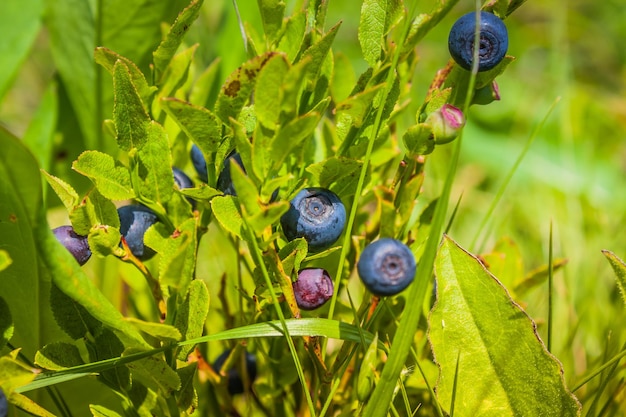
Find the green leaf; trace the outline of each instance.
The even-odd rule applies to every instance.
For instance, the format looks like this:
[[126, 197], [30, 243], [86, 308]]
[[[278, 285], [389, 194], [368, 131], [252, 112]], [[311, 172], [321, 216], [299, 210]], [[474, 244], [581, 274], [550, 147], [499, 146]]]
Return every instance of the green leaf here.
[[190, 102], [195, 105], [213, 108], [211, 98], [215, 99], [218, 89], [217, 80], [220, 68], [221, 59], [218, 57], [203, 71], [195, 81], [192, 87], [189, 97]]
[[93, 59], [93, 52], [95, 47], [96, 33], [94, 14], [89, 2], [81, 0], [46, 0], [46, 24], [50, 38], [50, 46], [53, 58], [62, 80], [77, 118], [87, 149], [98, 149], [96, 126], [100, 126], [96, 110], [96, 95], [93, 90], [96, 83], [96, 69]]
[[258, 121], [266, 127], [270, 129], [275, 129], [280, 116], [282, 97], [283, 94], [282, 87], [290, 67], [285, 55], [279, 54], [269, 59], [259, 73], [254, 94], [255, 102], [255, 110]]
[[235, 199], [231, 196], [225, 196], [221, 197], [219, 196], [212, 199], [211, 202], [212, 211], [219, 223], [225, 230], [241, 239], [243, 235], [243, 220], [239, 211], [238, 206], [235, 202]]
[[42, 169], [42, 173], [45, 179], [54, 191], [64, 205], [69, 212], [78, 204], [80, 199], [77, 193], [72, 186], [55, 176], [54, 176], [43, 170]]
[[385, 34], [387, 0], [364, 0], [362, 4], [358, 34], [358, 38], [360, 43], [364, 59], [370, 66], [374, 67], [381, 57], [383, 38]]
[[119, 148], [127, 152], [133, 149], [142, 147], [148, 139], [148, 134], [147, 130], [150, 119], [136, 87], [128, 67], [123, 61], [119, 60], [115, 63], [113, 70], [114, 105], [113, 112], [113, 118], [117, 132], [117, 141]]
[[351, 117], [353, 126], [357, 127], [361, 127], [365, 119], [368, 115], [372, 106], [374, 100], [379, 93], [384, 90], [385, 84], [379, 84], [353, 95], [342, 102], [337, 104], [337, 113], [346, 114]]
[[61, 370], [80, 365], [84, 363], [80, 355], [78, 347], [72, 343], [62, 342], [53, 342], [43, 347], [35, 356], [35, 364], [45, 369], [52, 370]]
[[285, 52], [290, 62], [294, 61], [300, 49], [304, 39], [306, 31], [306, 15], [304, 11], [300, 11], [295, 13], [286, 20], [284, 33], [282, 35], [279, 42], [278, 50]]
[[306, 68], [307, 78], [312, 81], [317, 79], [317, 77], [328, 54], [341, 23], [340, 21], [328, 31], [319, 41], [308, 48], [303, 54], [301, 60], [311, 59]]
[[[0, 349], [3, 349], [6, 345], [8, 341], [12, 338], [14, 331], [14, 327], [10, 310], [8, 305], [6, 301], [0, 295]], [[6, 251], [0, 251], [0, 258], [6, 253]]]
[[44, 0], [28, 0], [24, 2], [17, 2], [5, 1], [0, 3], [0, 27], [2, 27], [2, 36], [3, 40], [0, 44], [0, 100], [2, 99], [27, 56], [30, 49], [40, 29], [41, 23], [41, 19], [44, 9]]
[[58, 94], [56, 82], [51, 82], [46, 89], [35, 114], [23, 138], [24, 142], [34, 155], [37, 160], [39, 167], [46, 170], [50, 169], [51, 164], [53, 159], [52, 155], [54, 147], [54, 138], [56, 126], [58, 119]]
[[98, 151], [84, 151], [72, 165], [72, 169], [90, 178], [94, 183], [102, 195], [112, 200], [122, 200], [134, 198], [135, 194], [132, 187], [130, 173], [127, 167], [126, 167], [109, 155]]
[[217, 117], [208, 109], [174, 98], [165, 98], [161, 100], [161, 105], [166, 113], [174, 120], [188, 137], [193, 142], [200, 148], [204, 155], [211, 155], [211, 153], [216, 152], [222, 140], [221, 131], [221, 124]]
[[160, 278], [160, 282], [163, 287], [170, 287], [182, 294], [186, 293], [189, 285], [193, 277], [194, 268], [196, 261], [196, 248], [197, 244], [196, 225], [196, 218], [190, 218], [181, 224], [177, 229], [166, 241], [162, 253], [162, 257], [159, 266]]
[[218, 190], [208, 186], [205, 184], [200, 184], [200, 186], [195, 188], [186, 188], [179, 191], [184, 195], [188, 196], [196, 200], [207, 201], [211, 200], [213, 197], [218, 196], [224, 194]]
[[453, 7], [457, 4], [459, 0], [449, 0], [442, 3], [438, 8], [427, 14], [420, 14], [413, 20], [409, 34], [403, 46], [402, 53], [407, 53], [412, 50], [423, 37], [442, 20]]
[[111, 410], [99, 405], [91, 405], [89, 406], [90, 412], [91, 412], [93, 417], [123, 417], [123, 416], [112, 410]]
[[274, 52], [268, 52], [268, 53], [255, 57], [246, 62], [229, 76], [221, 89], [216, 102], [215, 111], [218, 117], [226, 124], [230, 124], [229, 118], [237, 119], [238, 116], [253, 90], [259, 72], [263, 67], [276, 53]]
[[237, 201], [240, 205], [242, 209], [241, 212], [245, 219], [259, 212], [260, 210], [260, 202], [258, 192], [256, 186], [250, 177], [246, 173], [240, 165], [236, 163], [229, 164], [233, 186], [237, 193]]
[[[89, 345], [93, 349], [89, 352], [93, 355], [92, 361], [96, 361], [119, 357], [124, 351], [124, 344], [113, 331], [105, 328], [101, 333], [96, 336], [94, 343]], [[129, 390], [131, 383], [131, 378], [129, 370], [121, 366], [117, 366], [100, 372], [100, 376], [109, 384], [117, 389], [124, 390]]]
[[[451, 403], [454, 378], [458, 379], [455, 402], [455, 416], [475, 416], [492, 415], [494, 403], [498, 405], [498, 415], [505, 416], [529, 415], [544, 416], [578, 416], [580, 411], [580, 404], [565, 385], [562, 366], [555, 357], [550, 354], [536, 332], [536, 325], [510, 297], [499, 281], [486, 270], [479, 260], [462, 249], [447, 236], [440, 249], [435, 265], [438, 293], [437, 302], [431, 313], [429, 338], [435, 359], [440, 368], [440, 377], [436, 391], [440, 403], [447, 407]], [[455, 376], [457, 359], [459, 360], [458, 372]]]
[[282, 25], [285, 8], [285, 2], [282, 0], [257, 0], [261, 14], [262, 21], [264, 30], [268, 43], [273, 43]]
[[103, 225], [108, 225], [116, 228], [120, 228], [120, 220], [115, 204], [101, 195], [94, 187], [78, 206], [75, 206], [70, 212], [70, 219], [75, 232], [80, 235], [86, 236], [90, 232], [92, 228]]
[[[49, 286], [49, 276], [46, 267], [41, 263], [40, 254], [37, 249], [38, 239], [33, 234], [33, 228], [38, 227], [42, 219], [42, 188], [41, 175], [35, 159], [22, 142], [0, 127], [0, 212], [0, 249], [3, 254], [3, 266], [0, 270], [0, 291], [10, 311], [14, 325], [14, 330], [11, 341], [16, 346], [20, 346], [27, 357], [33, 357], [37, 349], [53, 339], [59, 336], [58, 328], [54, 325], [48, 302]], [[64, 247], [60, 248], [76, 263], [75, 259]], [[56, 241], [51, 231], [50, 236]]]
[[270, 226], [278, 224], [282, 215], [286, 213], [289, 210], [290, 204], [287, 200], [260, 206], [260, 210], [252, 215], [246, 217], [246, 222], [258, 236], [261, 236], [264, 231]]
[[339, 196], [346, 197], [354, 194], [357, 182], [360, 172], [362, 166], [362, 162], [351, 158], [343, 157], [332, 157], [320, 162], [309, 166], [305, 169], [312, 175], [314, 182], [321, 187], [329, 189], [334, 192]]
[[196, 371], [198, 366], [198, 362], [193, 362], [188, 365], [177, 369], [176, 371], [181, 381], [181, 388], [176, 392], [177, 405], [182, 410], [187, 410], [191, 408], [197, 409], [198, 397], [194, 387], [194, 382]]
[[409, 155], [417, 156], [420, 155], [427, 155], [433, 152], [435, 145], [434, 137], [430, 126], [423, 123], [419, 123], [410, 127], [405, 133], [402, 138], [402, 141]]
[[160, 100], [166, 97], [172, 97], [180, 95], [179, 90], [184, 88], [186, 90], [182, 94], [186, 95], [188, 87], [186, 85], [189, 81], [190, 70], [195, 53], [198, 48], [199, 44], [195, 44], [175, 55], [169, 64], [162, 78], [162, 82], [158, 92], [159, 101], [153, 103], [152, 110], [152, 115], [156, 120], [161, 118]]
[[147, 142], [137, 151], [137, 167], [139, 176], [142, 180], [136, 192], [146, 199], [153, 202], [165, 203], [170, 200], [174, 191], [174, 179], [172, 169], [171, 157], [167, 135], [163, 127], [156, 122], [151, 121], [147, 128]]
[[81, 339], [90, 335], [94, 335], [99, 334], [102, 328], [102, 323], [96, 319], [81, 305], [61, 291], [56, 285], [52, 284], [50, 298], [50, 303], [54, 318], [61, 329], [74, 340]]
[[161, 80], [161, 74], [163, 73], [182, 42], [184, 37], [191, 25], [197, 19], [203, 0], [193, 0], [178, 16], [165, 37], [153, 54], [153, 58], [157, 80]]
[[[317, 113], [309, 113], [294, 119], [287, 124], [280, 127], [275, 137], [271, 142], [269, 155], [271, 155], [272, 166], [272, 172], [278, 172], [286, 157], [295, 149], [301, 147], [306, 139], [311, 138], [321, 118], [321, 114]], [[256, 147], [253, 148], [253, 152], [256, 148]]]
[[126, 320], [140, 331], [152, 337], [165, 342], [172, 342], [179, 341], [182, 337], [181, 332], [176, 327], [162, 323], [149, 322], [133, 318], [126, 318]]
[[114, 68], [117, 61], [123, 62], [130, 72], [130, 77], [140, 96], [143, 103], [150, 103], [152, 95], [157, 91], [157, 88], [149, 85], [143, 73], [134, 62], [107, 48], [103, 47], [96, 47], [94, 54], [95, 61], [107, 70], [112, 76], [114, 73]]
[[[162, 359], [156, 356], [152, 356], [126, 364], [126, 367], [131, 370], [133, 378], [138, 380], [150, 389], [163, 394], [167, 397], [173, 392], [179, 390], [181, 386], [181, 382], [177, 373]], [[141, 352], [136, 349], [129, 349], [124, 352], [125, 355]]]
[[375, 374], [378, 363], [379, 365], [378, 354], [378, 335], [375, 336], [364, 355], [357, 378], [357, 396], [360, 401], [365, 402], [369, 397], [375, 385]]
[[[177, 311], [175, 326], [179, 329], [183, 336], [183, 340], [190, 340], [201, 336], [204, 329], [204, 324], [209, 310], [210, 298], [208, 290], [204, 282], [196, 279], [191, 282], [188, 291], [182, 304]], [[177, 356], [179, 360], [186, 361], [187, 357], [194, 347], [194, 345], [182, 347]]]
[[612, 252], [607, 250], [602, 250], [602, 252], [605, 256], [609, 262], [615, 273], [616, 277], [616, 281], [624, 302], [626, 303], [626, 264], [618, 257]]

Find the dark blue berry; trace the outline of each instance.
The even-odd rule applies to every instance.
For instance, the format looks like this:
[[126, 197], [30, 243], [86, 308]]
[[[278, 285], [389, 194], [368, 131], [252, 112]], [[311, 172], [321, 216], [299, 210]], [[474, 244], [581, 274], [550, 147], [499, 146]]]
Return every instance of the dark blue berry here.
[[179, 189], [189, 188], [193, 188], [193, 183], [191, 179], [181, 170], [173, 166], [172, 170], [174, 178], [174, 180]]
[[[192, 188], [194, 185], [191, 179], [181, 170], [175, 167], [172, 168], [175, 183], [179, 189]], [[191, 204], [192, 208], [195, 208], [195, 202], [191, 197], [186, 197], [187, 201]]]
[[401, 242], [397, 240], [389, 238], [382, 238], [366, 246], [360, 256], [357, 266], [358, 273], [361, 279], [370, 292], [376, 295], [383, 296], [395, 295], [405, 289], [414, 280], [416, 269], [416, 262], [413, 254], [409, 248]]
[[299, 192], [291, 202], [289, 210], [281, 218], [281, 224], [285, 235], [289, 241], [300, 237], [306, 240], [311, 251], [319, 251], [328, 248], [338, 239], [342, 232], [345, 224], [346, 216], [345, 208], [338, 196], [329, 190], [321, 188], [305, 188]]
[[[508, 47], [508, 35], [506, 27], [502, 20], [493, 14], [486, 12], [480, 12], [480, 29], [479, 58], [478, 71], [486, 71], [495, 67], [505, 57]], [[476, 15], [474, 11], [464, 15], [457, 20], [452, 27], [449, 34], [448, 45], [450, 53], [456, 63], [466, 70], [471, 70], [473, 60], [475, 32], [476, 25], [475, 23]]]
[[223, 168], [218, 177], [217, 181], [216, 188], [221, 191], [226, 195], [237, 196], [231, 177], [231, 172], [230, 167], [231, 161], [235, 162], [242, 168], [244, 173], [246, 172], [239, 154], [233, 151], [224, 161]]
[[197, 145], [193, 144], [190, 153], [191, 160], [194, 167], [199, 177], [202, 181], [206, 183], [208, 181], [208, 177], [206, 161], [201, 151]]
[[154, 256], [155, 252], [144, 244], [144, 235], [147, 229], [157, 221], [157, 217], [154, 212], [145, 206], [137, 205], [129, 205], [118, 208], [118, 213], [120, 220], [120, 232], [125, 239], [130, 249], [134, 256], [142, 260], [147, 260]]
[[333, 283], [331, 278], [326, 270], [319, 268], [309, 268], [299, 271], [297, 282], [293, 282], [293, 287], [294, 293], [298, 307], [304, 310], [313, 310], [318, 308], [331, 298], [333, 294]]
[[1, 388], [0, 391], [0, 417], [6, 417], [8, 413], [8, 405], [7, 398]]
[[67, 225], [54, 228], [53, 232], [58, 241], [71, 253], [80, 265], [84, 265], [90, 258], [92, 254], [89, 245], [87, 236], [81, 236], [76, 234], [72, 226]]
[[[232, 395], [240, 394], [245, 392], [244, 382], [238, 369], [237, 364], [227, 371], [227, 385], [229, 394]], [[251, 354], [245, 351], [246, 369], [249, 384], [252, 384], [256, 378], [257, 371], [256, 358]], [[226, 350], [216, 359], [213, 365], [214, 370], [219, 373], [223, 365], [230, 354], [232, 350]]]

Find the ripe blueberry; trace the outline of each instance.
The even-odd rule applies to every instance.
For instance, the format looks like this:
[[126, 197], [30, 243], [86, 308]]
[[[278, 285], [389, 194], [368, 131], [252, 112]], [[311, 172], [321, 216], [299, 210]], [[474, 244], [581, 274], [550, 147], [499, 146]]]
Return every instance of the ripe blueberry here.
[[342, 232], [345, 224], [346, 216], [345, 208], [338, 196], [329, 190], [321, 188], [305, 188], [299, 192], [291, 202], [289, 210], [281, 218], [281, 224], [285, 235], [289, 241], [302, 236], [308, 243], [310, 251], [319, 251], [328, 248], [338, 239]]
[[208, 177], [206, 161], [201, 151], [197, 145], [193, 144], [190, 153], [191, 160], [194, 167], [199, 177], [202, 181], [206, 183], [208, 181]]
[[216, 188], [221, 191], [226, 195], [237, 196], [234, 186], [232, 182], [231, 175], [230, 167], [231, 161], [235, 162], [242, 168], [245, 174], [245, 168], [243, 168], [243, 164], [240, 156], [238, 152], [233, 152], [225, 159], [222, 170], [219, 175], [217, 181]]
[[58, 241], [71, 253], [80, 265], [84, 265], [92, 255], [88, 242], [87, 236], [81, 236], [76, 234], [72, 226], [67, 225], [54, 228], [53, 232]]
[[[508, 36], [506, 27], [502, 20], [493, 14], [486, 12], [480, 12], [480, 29], [479, 58], [478, 71], [486, 71], [493, 68], [503, 60], [508, 48]], [[475, 22], [476, 16], [475, 12], [471, 12], [462, 16], [455, 22], [450, 31], [448, 42], [449, 51], [456, 63], [466, 70], [471, 70], [472, 66], [474, 50], [475, 28]]]
[[[237, 367], [237, 363], [236, 365], [227, 371], [227, 383], [228, 391], [230, 395], [240, 394], [245, 392], [244, 382]], [[249, 384], [252, 384], [256, 377], [257, 372], [256, 359], [252, 354], [245, 352], [246, 370]], [[220, 372], [221, 368], [231, 352], [231, 350], [226, 350], [216, 359], [213, 365], [213, 369], [217, 372]]]
[[8, 405], [7, 398], [1, 388], [0, 391], [0, 417], [6, 417], [8, 413]]
[[129, 205], [118, 208], [118, 213], [120, 220], [120, 232], [125, 239], [133, 255], [142, 260], [147, 260], [153, 257], [155, 253], [151, 248], [144, 246], [144, 234], [149, 227], [157, 221], [157, 217], [153, 211], [146, 207], [139, 205]]
[[358, 273], [361, 279], [370, 292], [376, 295], [383, 296], [394, 295], [402, 291], [413, 281], [416, 270], [416, 264], [414, 256], [410, 249], [400, 241], [389, 238], [382, 238], [366, 246], [363, 251], [357, 264]]
[[179, 189], [187, 188], [191, 188], [193, 187], [193, 183], [191, 179], [181, 170], [173, 166], [172, 170], [174, 178], [174, 180]]
[[307, 268], [300, 271], [299, 272], [297, 281], [293, 283], [293, 287], [294, 293], [298, 307], [304, 310], [313, 310], [321, 306], [333, 296], [333, 282], [326, 270], [319, 268]]

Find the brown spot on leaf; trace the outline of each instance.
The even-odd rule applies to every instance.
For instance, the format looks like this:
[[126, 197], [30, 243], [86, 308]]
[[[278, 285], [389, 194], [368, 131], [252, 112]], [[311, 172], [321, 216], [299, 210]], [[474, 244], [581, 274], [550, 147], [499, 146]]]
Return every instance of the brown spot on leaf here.
[[13, 213], [12, 212], [9, 216], [9, 221], [12, 223], [16, 223], [18, 219], [17, 215]]
[[239, 91], [241, 86], [241, 84], [239, 80], [233, 80], [225, 87], [224, 92], [227, 96], [231, 97], [235, 97]]

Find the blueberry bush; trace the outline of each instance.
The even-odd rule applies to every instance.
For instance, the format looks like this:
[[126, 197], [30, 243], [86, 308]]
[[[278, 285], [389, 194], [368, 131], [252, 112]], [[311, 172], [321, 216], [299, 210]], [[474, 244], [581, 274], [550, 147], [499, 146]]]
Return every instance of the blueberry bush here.
[[[625, 103], [614, 95], [624, 83], [610, 71], [623, 68], [625, 58], [600, 42], [591, 44], [569, 32], [567, 5], [520, 0], [448, 1], [368, 0], [349, 2], [315, 0], [153, 1], [7, 0], [0, 5], [0, 235], [0, 416], [354, 416], [577, 416], [626, 415], [623, 319], [626, 264], [611, 250], [624, 251], [622, 179], [623, 149], [613, 135]], [[606, 62], [603, 68], [578, 58], [581, 51]], [[608, 3], [586, 13], [606, 17], [613, 13]], [[605, 30], [619, 32], [622, 23], [608, 19]]]

